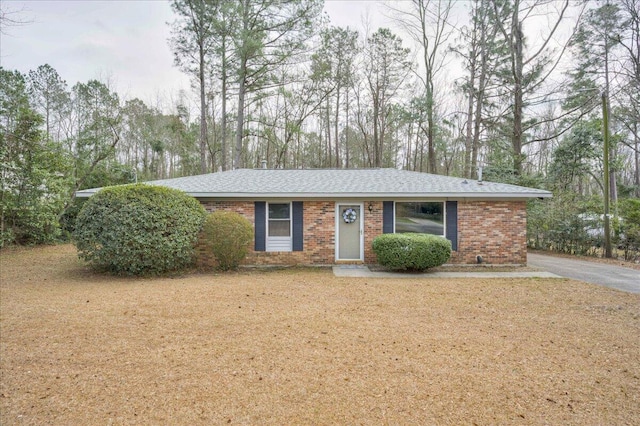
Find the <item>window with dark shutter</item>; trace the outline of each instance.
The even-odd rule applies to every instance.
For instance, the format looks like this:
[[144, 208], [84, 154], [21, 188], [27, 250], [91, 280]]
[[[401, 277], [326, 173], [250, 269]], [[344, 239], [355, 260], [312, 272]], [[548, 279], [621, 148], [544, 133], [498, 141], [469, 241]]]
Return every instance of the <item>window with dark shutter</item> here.
[[452, 250], [457, 251], [458, 233], [458, 225], [457, 227], [458, 219], [457, 207], [458, 201], [446, 201], [446, 238], [451, 241], [452, 246]]
[[383, 233], [394, 233], [394, 201], [383, 201]]
[[421, 233], [441, 236], [445, 236], [444, 209], [444, 202], [420, 201], [422, 202], [395, 202], [395, 233]]
[[255, 227], [255, 251], [266, 251], [266, 202], [257, 201], [254, 203]]
[[267, 214], [266, 251], [292, 251], [291, 203], [277, 203], [267, 203]]
[[304, 229], [303, 202], [297, 201], [299, 202], [292, 202], [292, 216], [293, 242], [292, 247], [293, 251], [303, 251], [304, 247], [304, 234], [303, 236]]

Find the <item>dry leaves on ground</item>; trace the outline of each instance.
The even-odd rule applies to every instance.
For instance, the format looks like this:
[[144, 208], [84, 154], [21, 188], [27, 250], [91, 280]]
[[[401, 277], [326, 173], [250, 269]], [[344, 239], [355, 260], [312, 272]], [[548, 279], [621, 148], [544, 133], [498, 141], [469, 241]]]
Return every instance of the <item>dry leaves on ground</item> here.
[[169, 278], [137, 279], [96, 276], [80, 263], [70, 245], [5, 251], [0, 254], [0, 424], [358, 424], [493, 425], [497, 424], [632, 425], [640, 420], [640, 296], [563, 279], [352, 279], [334, 277], [329, 270], [298, 270], [187, 275]]

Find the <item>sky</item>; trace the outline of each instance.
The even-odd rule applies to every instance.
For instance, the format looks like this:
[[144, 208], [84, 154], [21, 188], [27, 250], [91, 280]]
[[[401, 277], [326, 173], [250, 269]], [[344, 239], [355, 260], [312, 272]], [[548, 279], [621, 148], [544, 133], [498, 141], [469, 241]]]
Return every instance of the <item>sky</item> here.
[[[168, 43], [171, 27], [166, 23], [174, 21], [174, 17], [168, 2], [158, 0], [96, 1], [69, 0], [63, 1], [29, 1], [1, 0], [2, 11], [23, 24], [2, 27], [0, 37], [0, 66], [6, 69], [19, 71], [25, 74], [41, 65], [50, 64], [71, 88], [75, 83], [97, 79], [106, 83], [124, 99], [132, 99], [137, 97], [155, 107], [158, 100], [176, 96], [181, 88], [190, 93], [190, 78], [173, 65], [173, 56]], [[325, 11], [329, 16], [332, 25], [343, 26], [359, 29], [363, 27], [363, 22], [369, 20], [374, 28], [386, 22], [379, 2], [362, 0], [326, 0]]]

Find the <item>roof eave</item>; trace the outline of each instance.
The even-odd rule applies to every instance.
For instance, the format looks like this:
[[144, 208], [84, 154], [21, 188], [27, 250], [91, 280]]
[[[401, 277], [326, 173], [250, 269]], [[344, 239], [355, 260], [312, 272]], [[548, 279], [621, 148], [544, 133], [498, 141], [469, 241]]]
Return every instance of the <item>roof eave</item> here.
[[75, 196], [77, 198], [88, 198], [97, 193], [99, 191], [76, 191]]
[[334, 199], [339, 198], [369, 199], [432, 198], [465, 199], [520, 199], [543, 198], [551, 198], [553, 194], [549, 192], [531, 193], [504, 193], [458, 192], [407, 193], [378, 193], [374, 192], [344, 193], [224, 193], [202, 192], [186, 192], [190, 195], [197, 198], [228, 198], [249, 199], [276, 198]]
[[[384, 193], [368, 192], [346, 193], [337, 192], [333, 193], [290, 193], [286, 192], [260, 193], [243, 193], [199, 192], [187, 191], [186, 193], [196, 198], [203, 198], [212, 199], [216, 198], [233, 199], [284, 199], [288, 198], [311, 199], [409, 199], [423, 198], [444, 199], [514, 199], [551, 198], [553, 194], [550, 192], [458, 192], [435, 192], [413, 193]], [[99, 191], [76, 191], [76, 198], [88, 198]]]

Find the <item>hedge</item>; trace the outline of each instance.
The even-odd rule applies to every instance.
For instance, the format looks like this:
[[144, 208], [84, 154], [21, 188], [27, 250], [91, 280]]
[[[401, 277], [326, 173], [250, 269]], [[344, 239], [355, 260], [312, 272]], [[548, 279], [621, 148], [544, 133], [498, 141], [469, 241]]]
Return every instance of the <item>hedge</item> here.
[[209, 214], [203, 228], [203, 243], [214, 256], [218, 263], [218, 267], [223, 270], [236, 269], [248, 253], [250, 243], [253, 241], [254, 236], [251, 222], [238, 213], [225, 211], [218, 211]]
[[131, 184], [104, 188], [89, 199], [78, 213], [74, 235], [74, 242], [79, 252], [79, 257], [87, 261], [95, 269], [123, 275], [153, 275], [180, 270], [191, 265], [195, 257], [194, 247], [206, 216], [206, 211], [196, 199], [178, 190], [142, 184]]
[[392, 270], [401, 270], [420, 271], [441, 265], [447, 262], [451, 254], [451, 243], [446, 239], [439, 236], [424, 234], [401, 233], [399, 234], [386, 234], [378, 236], [374, 239], [372, 247], [377, 257], [378, 263]]

